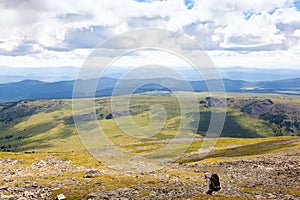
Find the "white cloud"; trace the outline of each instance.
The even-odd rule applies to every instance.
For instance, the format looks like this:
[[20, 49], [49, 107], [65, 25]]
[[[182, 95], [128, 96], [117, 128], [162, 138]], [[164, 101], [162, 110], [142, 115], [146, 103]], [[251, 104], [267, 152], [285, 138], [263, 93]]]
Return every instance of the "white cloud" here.
[[159, 65], [172, 67], [173, 66], [190, 66], [187, 62], [182, 59], [181, 58], [167, 52], [160, 51], [145, 50], [136, 52], [134, 56], [131, 55], [133, 54], [126, 55], [117, 60], [112, 64], [115, 66], [134, 66], [134, 67], [150, 65]]
[[267, 69], [280, 68], [288, 68], [299, 69], [300, 58], [299, 54], [295, 53], [292, 49], [288, 51], [259, 51], [245, 52], [223, 51], [209, 51], [208, 53], [214, 62], [216, 66], [221, 67], [239, 66], [250, 67], [254, 67]]
[[[66, 0], [62, 1], [58, 0], [23, 1], [19, 0], [2, 0], [0, 4], [1, 17], [0, 22], [0, 65], [24, 65], [39, 66], [58, 65], [80, 65], [83, 61], [84, 57], [75, 52], [81, 51], [89, 52], [99, 43], [112, 36], [134, 28], [147, 27], [157, 27], [181, 32], [196, 40], [206, 51], [219, 52], [224, 52], [224, 55], [212, 56], [220, 66], [231, 65], [248, 64], [243, 59], [250, 61], [254, 59], [258, 65], [282, 64], [281, 61], [295, 65], [290, 59], [297, 60], [300, 52], [299, 44], [300, 38], [300, 11], [295, 8], [292, 0], [253, 0], [249, 1], [239, 0], [206, 0], [186, 2], [179, 0], [138, 2], [133, 0], [90, 0], [80, 1]], [[248, 54], [243, 54], [239, 52], [244, 50]], [[279, 58], [283, 54], [286, 58]]]
[[300, 29], [296, 29], [293, 34], [294, 37], [296, 37], [300, 38]]
[[228, 25], [223, 29], [220, 32], [224, 34], [224, 41], [219, 45], [224, 48], [245, 47], [250, 47], [263, 46], [273, 44], [283, 43], [284, 39], [285, 39], [283, 34], [279, 32], [273, 19], [271, 15], [266, 12], [262, 12], [260, 15], [255, 15], [251, 16], [248, 20], [241, 18], [235, 19], [237, 20]]

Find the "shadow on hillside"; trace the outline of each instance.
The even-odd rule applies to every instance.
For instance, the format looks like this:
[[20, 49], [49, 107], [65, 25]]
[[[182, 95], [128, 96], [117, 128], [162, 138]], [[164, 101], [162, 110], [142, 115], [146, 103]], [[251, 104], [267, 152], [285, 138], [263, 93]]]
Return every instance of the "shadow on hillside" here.
[[[57, 139], [64, 139], [68, 138], [73, 135], [72, 134], [72, 130], [71, 129], [67, 127], [63, 129], [56, 132], [54, 130], [51, 134], [52, 129], [56, 128], [57, 124], [49, 122], [46, 123], [40, 123], [36, 125], [28, 127], [22, 131], [18, 130], [19, 129], [14, 128], [10, 130], [12, 137], [8, 140], [4, 141], [0, 141], [1, 151], [10, 151], [17, 152], [30, 151], [34, 151], [37, 149], [46, 148], [50, 148], [54, 146], [48, 142]], [[49, 135], [44, 133], [49, 132]]]
[[[227, 114], [225, 120], [224, 126], [221, 134], [220, 137], [224, 137], [245, 138], [251, 138], [264, 137], [254, 130], [250, 130], [243, 127], [237, 122], [237, 116], [233, 116], [228, 113]], [[200, 120], [198, 125], [195, 121], [191, 123], [191, 126], [196, 127], [198, 126], [198, 130], [197, 133], [205, 137], [208, 130], [211, 119], [211, 112], [207, 111], [208, 112], [201, 112], [200, 115]], [[192, 116], [199, 115], [199, 113], [191, 113], [190, 115]]]
[[194, 162], [210, 158], [227, 157], [240, 157], [256, 155], [260, 155], [270, 153], [273, 151], [277, 150], [281, 150], [285, 148], [290, 148], [295, 147], [299, 144], [295, 144], [300, 141], [296, 139], [288, 139], [286, 140], [279, 140], [262, 142], [254, 144], [241, 146], [232, 148], [222, 149], [213, 150], [210, 154], [204, 157], [202, 157], [198, 154], [194, 154], [189, 157], [180, 160], [179, 162]]

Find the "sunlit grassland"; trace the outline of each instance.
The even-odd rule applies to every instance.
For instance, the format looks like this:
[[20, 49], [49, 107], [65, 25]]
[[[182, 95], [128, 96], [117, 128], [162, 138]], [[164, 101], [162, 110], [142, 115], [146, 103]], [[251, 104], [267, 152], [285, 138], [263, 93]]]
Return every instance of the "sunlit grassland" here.
[[[159, 174], [163, 174], [163, 176], [152, 175], [148, 173], [143, 174], [135, 173], [125, 173], [107, 168], [101, 163], [95, 159], [86, 152], [82, 151], [83, 152], [63, 153], [36, 153], [32, 154], [16, 153], [0, 153], [0, 159], [7, 158], [16, 159], [22, 162], [16, 165], [10, 166], [10, 170], [27, 167], [41, 160], [47, 160], [49, 155], [53, 156], [57, 159], [64, 159], [72, 162], [70, 166], [84, 167], [80, 170], [76, 171], [56, 171], [54, 167], [46, 166], [37, 172], [36, 169], [30, 169], [24, 170], [22, 175], [11, 177], [14, 181], [9, 183], [5, 183], [5, 185], [17, 186], [24, 184], [24, 181], [33, 181], [42, 186], [57, 188], [51, 192], [54, 199], [58, 194], [62, 193], [68, 197], [68, 199], [81, 199], [91, 192], [95, 192], [105, 190], [107, 191], [120, 188], [128, 188], [143, 185], [154, 188], [174, 187], [171, 183], [166, 185], [166, 182], [171, 181], [171, 182], [179, 179], [186, 184], [192, 184], [196, 182], [204, 187], [205, 185], [202, 172], [195, 172], [192, 170], [184, 170], [166, 167], [156, 172]], [[210, 196], [199, 193], [200, 197], [199, 199], [244, 199], [240, 197], [225, 196], [217, 194], [212, 197]], [[91, 178], [84, 178], [85, 172], [89, 169], [96, 169], [101, 171], [102, 173]], [[149, 190], [145, 189], [137, 196], [134, 198], [140, 198], [150, 194]], [[7, 168], [5, 166], [1, 166], [0, 170]], [[1, 178], [0, 184], [4, 184], [4, 182]], [[101, 183], [99, 185], [94, 183]], [[44, 172], [43, 176], [40, 175]]]
[[[0, 123], [0, 135], [2, 138], [0, 141], [0, 147], [10, 145], [10, 150], [18, 152], [32, 151], [41, 152], [63, 152], [80, 151], [85, 149], [80, 140], [75, 126], [72, 122], [72, 100], [64, 100], [68, 106], [51, 112], [42, 112], [26, 117], [14, 120], [13, 122], [8, 124]], [[159, 96], [133, 95], [130, 99], [130, 103], [129, 107], [133, 112], [130, 116], [120, 117], [117, 120], [122, 122], [122, 118], [130, 118], [135, 125], [140, 127], [146, 129], [150, 122], [150, 111], [152, 106], [158, 104], [164, 108], [167, 117], [165, 122], [159, 131], [152, 134], [135, 137], [135, 135], [130, 135], [130, 131], [135, 131], [131, 124], [125, 121], [121, 127], [116, 123], [115, 119], [105, 119], [99, 120], [99, 128], [94, 132], [99, 135], [101, 130], [112, 144], [136, 153], [144, 153], [154, 151], [159, 149], [165, 145], [164, 140], [167, 142], [178, 134], [178, 129], [183, 116], [180, 110], [179, 103], [175, 96]], [[239, 110], [229, 106], [226, 111], [227, 115], [222, 135], [224, 137], [241, 137], [245, 138], [250, 137], [268, 137], [273, 135], [272, 129], [267, 122], [258, 118], [241, 113]], [[206, 108], [199, 108], [200, 113], [193, 113], [200, 116], [200, 124], [193, 124], [191, 116], [190, 124], [186, 124], [184, 130], [187, 138], [202, 137], [207, 130], [210, 119], [210, 109]], [[296, 96], [268, 94], [232, 93], [226, 93], [227, 98], [241, 99], [254, 98], [260, 99], [271, 98], [274, 102], [283, 103], [289, 103], [295, 105], [300, 105], [300, 99]], [[108, 115], [111, 111], [111, 98], [99, 98], [95, 100], [95, 109], [104, 116]], [[187, 152], [190, 153], [197, 150], [201, 145], [199, 140], [198, 142], [192, 143]], [[212, 94], [206, 93], [194, 93], [199, 101]], [[34, 102], [40, 105], [44, 105], [54, 100], [38, 100]], [[199, 126], [199, 135], [195, 134], [190, 131], [192, 127]], [[222, 138], [218, 141], [229, 140], [234, 143], [240, 139]], [[114, 100], [122, 102], [125, 97], [114, 97]], [[198, 103], [191, 100], [193, 99], [188, 99], [184, 101], [187, 104]], [[178, 97], [184, 97], [186, 92], [177, 92]], [[221, 94], [214, 94], [215, 96], [224, 96]], [[260, 141], [260, 139], [253, 139], [253, 141]], [[128, 128], [126, 132], [122, 127]], [[240, 141], [248, 141], [246, 139]]]
[[[198, 183], [204, 188], [203, 172], [197, 172], [183, 168], [176, 168], [168, 166], [156, 172], [164, 175], [163, 178], [149, 174], [126, 173], [111, 169], [99, 160], [95, 159], [85, 148], [80, 139], [75, 126], [72, 122], [72, 109], [71, 100], [64, 100], [69, 106], [49, 112], [40, 112], [36, 114], [18, 119], [8, 124], [0, 123], [0, 147], [10, 145], [13, 152], [0, 152], [0, 159], [9, 158], [18, 159], [21, 163], [9, 167], [10, 169], [25, 168], [41, 160], [46, 160], [49, 155], [61, 159], [72, 161], [71, 166], [83, 167], [76, 171], [70, 171], [50, 173], [42, 177], [32, 169], [28, 168], [23, 176], [14, 177], [14, 182], [5, 183], [13, 185], [23, 184], [27, 180], [36, 181], [40, 185], [55, 188], [59, 183], [59, 189], [52, 191], [53, 200], [57, 194], [63, 193], [70, 199], [80, 199], [92, 192], [144, 185], [155, 188], [174, 187], [161, 182], [161, 178], [167, 181], [166, 174], [173, 180], [179, 179], [185, 183]], [[173, 140], [178, 133], [178, 129], [182, 118], [178, 102], [174, 96], [150, 96], [134, 95], [130, 100], [130, 108], [134, 111], [130, 118], [138, 127], [147, 127], [151, 121], [149, 111], [154, 104], [159, 104], [164, 107], [167, 115], [167, 120], [158, 132], [144, 137], [135, 137], [122, 130], [114, 119], [103, 119], [98, 121], [99, 127], [92, 132], [99, 135], [101, 130], [114, 146], [126, 151], [143, 156], [163, 150], [168, 143], [174, 142], [173, 148], [188, 148], [174, 164], [180, 166], [181, 163], [194, 164], [195, 162], [200, 165], [209, 163], [229, 161], [239, 158], [252, 157], [285, 152], [299, 152], [300, 146], [299, 137], [286, 136], [276, 137], [271, 137], [272, 131], [266, 122], [258, 118], [246, 115], [231, 106], [227, 108], [227, 121], [224, 128], [226, 134], [233, 134], [237, 137], [225, 137], [217, 138], [212, 150], [206, 157], [199, 157], [198, 153], [201, 149], [204, 141], [204, 135], [192, 133], [190, 127], [183, 128], [186, 137]], [[274, 102], [300, 105], [299, 97], [286, 95], [234, 93], [226, 93], [227, 98], [243, 99], [250, 98], [264, 99], [271, 98]], [[95, 108], [105, 116], [112, 112], [110, 108], [110, 98], [100, 98], [95, 100]], [[208, 108], [200, 108], [200, 126], [207, 127], [202, 124], [209, 122], [210, 117]], [[200, 194], [199, 199], [244, 199], [240, 197], [216, 195], [210, 196]], [[90, 179], [83, 177], [88, 169], [96, 169], [103, 172]], [[196, 93], [198, 101], [210, 95], [209, 93]], [[157, 156], [173, 157], [172, 151], [168, 152], [160, 152]], [[137, 198], [149, 195], [150, 191], [144, 189]], [[53, 100], [37, 100], [36, 104], [47, 104]], [[285, 193], [298, 194], [296, 191], [283, 188]], [[124, 116], [117, 119], [124, 123], [124, 119], [129, 116]], [[218, 168], [210, 168], [217, 173], [222, 171]], [[254, 192], [250, 189], [244, 188], [244, 192]], [[0, 170], [5, 170], [8, 166], [0, 166]], [[3, 179], [0, 179], [0, 185], [5, 184]], [[122, 125], [130, 129], [130, 124]], [[89, 126], [90, 121], [85, 124]], [[195, 140], [184, 140], [187, 138]], [[54, 168], [50, 166], [49, 171]], [[248, 136], [258, 136], [254, 138]], [[96, 146], [98, 141], [94, 141]], [[184, 96], [184, 92], [180, 94]]]
[[16, 120], [13, 124], [3, 125], [1, 129], [1, 137], [5, 138], [5, 136], [13, 136], [11, 139], [5, 140], [6, 139], [1, 140], [0, 145], [8, 145], [15, 146], [15, 151], [47, 151], [51, 152], [55, 151], [59, 152], [80, 150], [84, 149], [78, 137], [75, 127], [64, 123], [64, 119], [71, 116], [70, 109], [62, 109], [64, 110], [59, 110], [49, 113], [42, 112], [32, 115], [28, 117]]
[[[273, 153], [279, 153], [285, 151], [299, 152], [300, 142], [300, 137], [272, 137], [274, 138], [252, 139], [242, 139], [239, 141], [230, 139], [226, 140], [226, 139], [221, 140], [221, 145], [217, 143], [216, 147], [221, 146], [224, 148], [216, 148], [212, 150], [209, 154], [205, 156], [201, 156], [201, 155], [197, 153], [193, 153], [188, 156], [179, 159], [177, 162], [181, 162], [185, 163], [194, 162], [212, 159], [214, 161], [223, 160], [227, 160], [233, 158], [240, 158], [258, 156], [265, 155]], [[225, 143], [227, 147], [224, 146]]]

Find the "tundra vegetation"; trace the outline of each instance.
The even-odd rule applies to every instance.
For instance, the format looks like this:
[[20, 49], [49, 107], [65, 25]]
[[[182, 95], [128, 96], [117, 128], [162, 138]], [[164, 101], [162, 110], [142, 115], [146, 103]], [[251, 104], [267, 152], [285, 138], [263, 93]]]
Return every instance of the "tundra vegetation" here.
[[[299, 164], [300, 148], [300, 97], [296, 96], [269, 94], [228, 93], [226, 101], [227, 105], [227, 113], [223, 131], [220, 138], [216, 138], [216, 144], [211, 152], [203, 158], [198, 152], [204, 140], [210, 120], [212, 107], [216, 108], [224, 104], [224, 100], [217, 97], [212, 98], [208, 93], [196, 93], [200, 112], [189, 112], [187, 117], [192, 118], [196, 115], [200, 115], [200, 121], [198, 125], [192, 119], [190, 125], [198, 127], [195, 138], [187, 150], [178, 160], [157, 171], [140, 173], [119, 171], [108, 167], [88, 153], [78, 137], [72, 114], [72, 100], [62, 99], [24, 101], [0, 104], [0, 191], [1, 199], [17, 199], [23, 197], [30, 199], [52, 199], [62, 193], [69, 199], [100, 199], [109, 198], [172, 199], [176, 198], [207, 199], [208, 195], [202, 194], [205, 190], [205, 181], [202, 174], [206, 171], [216, 172], [220, 175], [222, 190], [209, 199], [258, 199], [262, 198], [277, 199], [295, 199], [300, 198], [300, 169]], [[136, 154], [143, 154], [160, 150], [175, 137], [182, 117], [177, 99], [171, 94], [155, 92], [133, 95], [130, 100], [129, 111], [112, 112], [110, 108], [110, 97], [100, 98], [95, 99], [97, 121], [110, 140], [118, 147]], [[161, 131], [148, 138], [137, 138], [126, 134], [117, 125], [114, 119], [130, 116], [139, 126], [145, 126], [150, 123], [149, 112], [152, 105], [159, 103], [166, 109], [167, 119]], [[87, 115], [82, 115], [80, 120], [88, 122], [92, 119]], [[178, 142], [179, 146], [188, 141], [183, 139]], [[187, 132], [190, 128], [186, 126], [187, 134], [195, 134]]]

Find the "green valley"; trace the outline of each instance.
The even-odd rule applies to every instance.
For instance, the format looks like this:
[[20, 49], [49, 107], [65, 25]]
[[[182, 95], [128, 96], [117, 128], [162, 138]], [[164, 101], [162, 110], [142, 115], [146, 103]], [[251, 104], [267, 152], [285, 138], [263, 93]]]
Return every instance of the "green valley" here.
[[[239, 199], [272, 198], [272, 194], [282, 199], [299, 197], [299, 184], [290, 184], [283, 176], [289, 176], [292, 182], [297, 182], [299, 169], [300, 142], [299, 131], [299, 114], [300, 98], [296, 96], [267, 94], [228, 93], [226, 98], [227, 106], [224, 128], [220, 138], [205, 138], [206, 132], [210, 121], [212, 109], [216, 108], [216, 112], [222, 112], [220, 106], [225, 102], [216, 94], [212, 99], [209, 93], [196, 93], [200, 112], [192, 112], [187, 114], [191, 122], [184, 129], [188, 138], [195, 138], [191, 141], [184, 138], [176, 138], [176, 144], [179, 148], [187, 143], [191, 145], [179, 159], [161, 169], [144, 173], [120, 171], [109, 167], [89, 154], [82, 143], [77, 132], [72, 114], [72, 100], [64, 99], [25, 101], [1, 104], [0, 109], [0, 173], [1, 194], [3, 198], [19, 198], [23, 196], [28, 199], [33, 198], [55, 199], [57, 195], [63, 194], [69, 199], [95, 199], [126, 198], [149, 199], [153, 198], [170, 199]], [[141, 155], [161, 150], [175, 138], [182, 117], [178, 101], [172, 94], [167, 95], [163, 92], [149, 92], [144, 94], [134, 95], [130, 98], [129, 111], [112, 112], [110, 105], [111, 97], [95, 98], [95, 112], [99, 126], [114, 145], [128, 152]], [[150, 123], [149, 112], [154, 104], [160, 104], [166, 111], [167, 117], [162, 129], [157, 133], [148, 138], [136, 137], [126, 134], [117, 124], [114, 119], [123, 118], [130, 116], [137, 125], [144, 127]], [[202, 175], [207, 171], [217, 172], [221, 178], [222, 190], [211, 197], [203, 194], [206, 186]], [[213, 150], [203, 157], [199, 152], [205, 140], [217, 141]], [[92, 119], [87, 114], [79, 117], [88, 124]], [[200, 122], [196, 123], [191, 119], [200, 114]], [[191, 128], [197, 128], [197, 134], [190, 132]], [[269, 176], [271, 183], [261, 176]], [[290, 175], [282, 174], [287, 170]], [[280, 120], [276, 121], [278, 115]]]

